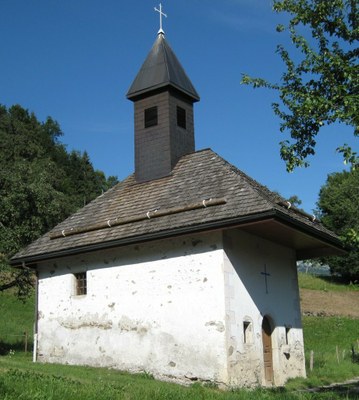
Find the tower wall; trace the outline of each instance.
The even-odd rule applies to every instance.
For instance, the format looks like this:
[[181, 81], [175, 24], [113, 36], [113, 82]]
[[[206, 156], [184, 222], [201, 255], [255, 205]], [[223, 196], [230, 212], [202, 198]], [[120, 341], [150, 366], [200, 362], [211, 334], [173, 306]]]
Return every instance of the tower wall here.
[[[169, 175], [180, 157], [195, 150], [194, 139], [193, 104], [180, 96], [167, 90], [135, 101], [134, 103], [135, 135], [135, 175], [137, 181], [146, 181], [163, 177]], [[145, 128], [145, 110], [153, 107], [157, 107], [157, 125]], [[182, 128], [177, 125], [177, 108], [178, 106], [185, 110], [186, 114], [186, 129]]]
[[[172, 94], [169, 96], [170, 124], [170, 134], [171, 156], [171, 169], [175, 166], [180, 157], [195, 151], [194, 126], [194, 121], [193, 104], [185, 100], [178, 96]], [[178, 106], [185, 110], [186, 114], [186, 129], [182, 128], [177, 125], [177, 108]]]

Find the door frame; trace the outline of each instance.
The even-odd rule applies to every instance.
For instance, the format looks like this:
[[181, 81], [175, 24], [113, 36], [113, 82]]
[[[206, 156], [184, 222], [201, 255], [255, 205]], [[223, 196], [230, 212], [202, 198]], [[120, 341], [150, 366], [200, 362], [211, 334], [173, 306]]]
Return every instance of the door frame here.
[[262, 334], [263, 356], [263, 372], [264, 380], [266, 385], [274, 385], [274, 379], [273, 356], [273, 350], [272, 337], [274, 326], [271, 318], [267, 314], [263, 318], [261, 326]]

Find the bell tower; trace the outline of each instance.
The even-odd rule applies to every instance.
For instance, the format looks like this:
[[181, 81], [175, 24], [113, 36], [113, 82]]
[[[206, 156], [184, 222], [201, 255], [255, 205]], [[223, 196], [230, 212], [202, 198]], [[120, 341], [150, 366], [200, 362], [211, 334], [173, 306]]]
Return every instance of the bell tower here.
[[[167, 42], [161, 26], [154, 44], [130, 88], [126, 97], [134, 103], [135, 159], [135, 177], [137, 182], [142, 182], [160, 178], [170, 175], [172, 170], [181, 156], [195, 151], [193, 104], [200, 100], [199, 96], [173, 51]], [[162, 23], [162, 8], [160, 8]]]

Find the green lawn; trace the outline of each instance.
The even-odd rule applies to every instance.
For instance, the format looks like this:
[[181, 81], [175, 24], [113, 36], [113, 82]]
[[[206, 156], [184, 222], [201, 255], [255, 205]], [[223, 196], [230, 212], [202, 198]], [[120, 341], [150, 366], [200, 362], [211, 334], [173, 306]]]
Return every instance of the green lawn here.
[[196, 384], [186, 387], [170, 383], [156, 381], [149, 374], [129, 374], [113, 370], [71, 366], [42, 364], [38, 363], [32, 364], [29, 354], [26, 358], [23, 354], [16, 354], [12, 356], [0, 356], [0, 398], [4, 400], [93, 400], [115, 400], [119, 399], [134, 400], [140, 399], [163, 400], [177, 399], [196, 400], [200, 399], [207, 400], [241, 400], [253, 399], [264, 400], [281, 400], [354, 399], [359, 398], [354, 394], [346, 393], [345, 398], [339, 391], [319, 393], [310, 393], [298, 391], [293, 391], [293, 388], [284, 388], [273, 390], [243, 390], [225, 391]]
[[[359, 319], [354, 319], [342, 317], [303, 317], [303, 326], [306, 355], [307, 379], [297, 379], [287, 385], [288, 388], [309, 387], [324, 385], [336, 382], [341, 382], [354, 377], [359, 377], [359, 363], [353, 363], [351, 350], [353, 345], [355, 352], [359, 353]], [[310, 372], [310, 354], [313, 350], [313, 370]]]

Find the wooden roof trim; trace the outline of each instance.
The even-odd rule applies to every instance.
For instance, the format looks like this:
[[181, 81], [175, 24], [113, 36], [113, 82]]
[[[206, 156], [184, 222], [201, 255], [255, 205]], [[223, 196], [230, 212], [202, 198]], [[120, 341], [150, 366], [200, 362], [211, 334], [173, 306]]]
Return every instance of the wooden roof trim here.
[[201, 201], [184, 206], [174, 207], [162, 210], [158, 209], [151, 210], [144, 214], [135, 215], [131, 217], [110, 219], [104, 222], [85, 226], [65, 229], [61, 231], [50, 233], [50, 238], [51, 240], [94, 231], [132, 223], [165, 216], [172, 215], [188, 211], [226, 204], [226, 201], [223, 197], [218, 199], [205, 199]]
[[309, 214], [302, 210], [292, 205], [291, 202], [287, 201], [281, 201], [276, 203], [281, 206], [287, 208], [285, 209], [290, 210], [294, 212], [295, 213], [307, 218], [308, 219], [312, 222], [315, 222], [319, 223], [320, 222], [316, 217], [315, 215]]

